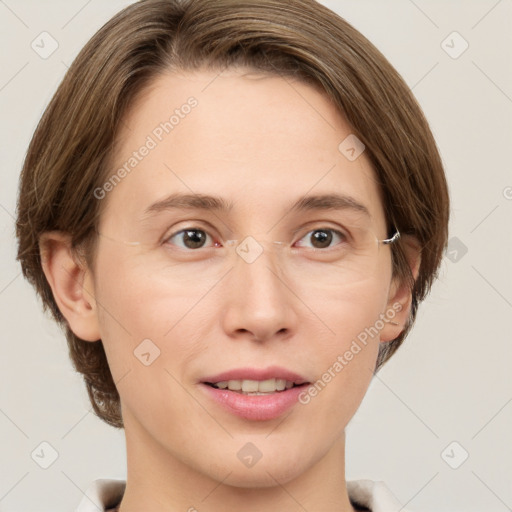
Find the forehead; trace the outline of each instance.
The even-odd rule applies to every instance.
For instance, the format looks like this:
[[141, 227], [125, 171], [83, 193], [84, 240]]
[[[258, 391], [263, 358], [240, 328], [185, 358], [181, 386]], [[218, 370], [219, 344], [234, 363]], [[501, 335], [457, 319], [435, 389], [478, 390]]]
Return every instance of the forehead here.
[[373, 169], [364, 151], [357, 159], [349, 159], [343, 151], [353, 135], [349, 126], [325, 94], [307, 84], [289, 78], [237, 68], [221, 72], [205, 70], [165, 74], [157, 78], [138, 97], [123, 120], [123, 128], [118, 139], [111, 176], [124, 167], [122, 177], [108, 194], [106, 214], [116, 215], [121, 207], [124, 218], [138, 219], [153, 204], [173, 194], [206, 194], [223, 198], [234, 205], [229, 214], [250, 214], [257, 211], [283, 214], [282, 208], [308, 195], [336, 194], [348, 196], [365, 205], [374, 224], [383, 224], [383, 210]]

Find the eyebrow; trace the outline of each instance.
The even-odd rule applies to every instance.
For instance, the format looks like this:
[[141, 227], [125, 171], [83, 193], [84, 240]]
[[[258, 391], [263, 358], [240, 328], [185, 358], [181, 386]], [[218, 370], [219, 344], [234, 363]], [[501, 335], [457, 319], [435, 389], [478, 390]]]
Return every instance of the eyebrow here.
[[[205, 210], [228, 212], [233, 209], [234, 203], [220, 197], [202, 194], [184, 194], [176, 193], [152, 204], [145, 210], [144, 214], [155, 214], [160, 212], [174, 209]], [[305, 196], [299, 199], [289, 207], [289, 211], [295, 212], [310, 211], [335, 210], [341, 210], [348, 209], [360, 212], [370, 217], [369, 209], [351, 196], [336, 194], [324, 194], [320, 195]]]
[[298, 212], [303, 211], [339, 210], [350, 209], [363, 213], [369, 217], [370, 215], [368, 208], [351, 196], [335, 194], [325, 194], [321, 195], [305, 196], [297, 201], [291, 206], [290, 210]]
[[196, 209], [222, 211], [232, 211], [234, 204], [222, 198], [203, 194], [180, 194], [176, 193], [154, 203], [147, 208], [146, 207], [145, 214], [160, 213], [158, 212], [174, 209]]

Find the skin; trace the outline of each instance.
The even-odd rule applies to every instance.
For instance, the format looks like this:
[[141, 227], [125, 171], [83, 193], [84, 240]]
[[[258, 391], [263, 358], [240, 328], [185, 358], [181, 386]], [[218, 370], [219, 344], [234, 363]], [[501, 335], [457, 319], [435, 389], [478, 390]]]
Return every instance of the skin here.
[[[87, 341], [102, 340], [121, 399], [126, 437], [128, 476], [121, 512], [148, 510], [252, 511], [275, 510], [353, 511], [345, 485], [345, 427], [355, 413], [371, 381], [380, 343], [397, 338], [409, 315], [410, 295], [406, 287], [392, 279], [390, 248], [379, 249], [372, 271], [366, 278], [345, 287], [321, 286], [303, 276], [291, 280], [267, 250], [252, 265], [234, 257], [226, 268], [230, 273], [208, 274], [204, 262], [175, 261], [166, 236], [199, 223], [215, 240], [240, 239], [252, 234], [256, 239], [296, 242], [291, 231], [308, 224], [301, 237], [315, 227], [336, 227], [337, 212], [321, 211], [289, 216], [289, 204], [305, 195], [337, 192], [350, 195], [368, 207], [370, 217], [352, 214], [354, 221], [365, 223], [381, 238], [387, 238], [383, 208], [370, 162], [364, 153], [352, 163], [337, 148], [352, 131], [324, 94], [301, 82], [232, 68], [221, 73], [204, 70], [163, 75], [154, 80], [128, 111], [111, 170], [118, 169], [172, 111], [194, 96], [199, 104], [104, 198], [94, 268], [88, 268], [71, 250], [66, 233], [46, 233], [41, 240], [44, 270], [60, 308], [76, 335]], [[354, 338], [398, 302], [402, 309], [384, 327], [308, 405], [297, 404], [280, 419], [252, 422], [226, 412], [207, 396], [199, 383], [202, 377], [238, 367], [283, 366], [314, 382], [350, 347]], [[235, 204], [231, 212], [169, 211], [145, 217], [144, 209], [173, 192], [219, 195]], [[157, 345], [161, 355], [147, 367], [133, 354], [144, 338]], [[251, 469], [244, 466], [236, 454], [247, 442], [255, 444], [263, 456]], [[413, 242], [404, 239], [415, 276], [420, 260]]]

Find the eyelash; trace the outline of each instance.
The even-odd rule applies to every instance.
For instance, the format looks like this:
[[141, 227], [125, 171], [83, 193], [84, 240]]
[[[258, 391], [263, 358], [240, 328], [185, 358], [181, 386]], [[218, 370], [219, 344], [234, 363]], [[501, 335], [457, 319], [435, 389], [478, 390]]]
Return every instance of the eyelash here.
[[[346, 234], [339, 230], [333, 228], [325, 227], [319, 227], [310, 230], [303, 235], [298, 241], [302, 240], [308, 235], [315, 232], [331, 232], [338, 236], [342, 242], [348, 238]], [[204, 229], [197, 227], [187, 227], [173, 233], [164, 239], [164, 243], [171, 245], [176, 245], [168, 242], [173, 238], [188, 231], [197, 231], [205, 233], [209, 237], [213, 239], [209, 233]], [[187, 252], [196, 252], [202, 249], [210, 249], [216, 247], [201, 247], [196, 249], [192, 249], [184, 247], [178, 247]], [[308, 247], [311, 249], [316, 249], [324, 252], [334, 248], [336, 245], [325, 248], [320, 248]]]

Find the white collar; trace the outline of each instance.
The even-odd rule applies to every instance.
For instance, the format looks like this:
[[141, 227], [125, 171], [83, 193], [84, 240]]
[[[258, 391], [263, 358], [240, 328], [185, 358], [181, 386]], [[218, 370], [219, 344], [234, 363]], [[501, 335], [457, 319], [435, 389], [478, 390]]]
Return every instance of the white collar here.
[[[397, 510], [406, 511], [400, 508], [401, 505], [382, 481], [362, 480], [356, 480], [352, 481], [347, 481], [347, 490], [350, 498], [355, 504], [369, 508], [373, 512], [393, 512]], [[75, 512], [103, 512], [109, 508], [113, 508], [120, 502], [125, 490], [126, 480], [106, 479], [95, 479], [87, 489]]]

